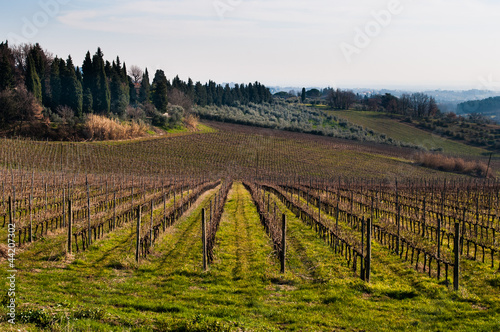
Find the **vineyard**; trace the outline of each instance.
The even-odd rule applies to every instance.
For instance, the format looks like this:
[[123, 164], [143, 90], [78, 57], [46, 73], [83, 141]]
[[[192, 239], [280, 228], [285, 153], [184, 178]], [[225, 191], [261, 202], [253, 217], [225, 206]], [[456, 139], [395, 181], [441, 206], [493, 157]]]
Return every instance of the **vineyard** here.
[[8, 276], [15, 271], [16, 326], [8, 323], [11, 297], [5, 290], [2, 294], [2, 330], [141, 331], [233, 331], [432, 330], [495, 331], [500, 324], [500, 182], [428, 170], [409, 162], [414, 150], [347, 141], [231, 125], [213, 125], [218, 131], [142, 140], [107, 143], [67, 143], [0, 140], [0, 232], [5, 289], [9, 289]]

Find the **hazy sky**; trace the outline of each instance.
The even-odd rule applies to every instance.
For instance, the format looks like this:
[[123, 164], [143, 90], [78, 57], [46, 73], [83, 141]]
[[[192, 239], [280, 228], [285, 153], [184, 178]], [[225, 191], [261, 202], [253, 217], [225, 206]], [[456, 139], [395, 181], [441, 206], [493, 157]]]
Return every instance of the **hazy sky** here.
[[80, 65], [87, 50], [94, 54], [98, 46], [102, 48], [106, 59], [111, 60], [117, 55], [130, 66], [134, 64], [150, 70], [163, 69], [171, 79], [176, 73], [183, 79], [190, 77], [195, 81], [240, 82], [259, 81], [267, 85], [355, 87], [420, 87], [500, 89], [500, 44], [496, 35], [500, 29], [500, 1], [488, 0], [335, 0], [160, 0], [21, 0], [0, 2], [0, 39], [9, 39], [11, 43], [22, 42], [40, 43], [42, 47], [65, 59], [71, 53], [75, 63]]

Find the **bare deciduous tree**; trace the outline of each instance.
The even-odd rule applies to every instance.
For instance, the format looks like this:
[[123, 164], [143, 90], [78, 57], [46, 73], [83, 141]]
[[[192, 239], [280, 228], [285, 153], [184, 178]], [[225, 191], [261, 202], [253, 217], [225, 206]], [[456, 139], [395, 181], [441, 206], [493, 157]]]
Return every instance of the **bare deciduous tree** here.
[[135, 84], [136, 83], [140, 83], [142, 79], [143, 75], [143, 72], [141, 68], [135, 65], [132, 65], [129, 69], [129, 74], [133, 79]]
[[184, 110], [186, 113], [190, 113], [192, 108], [192, 102], [188, 96], [181, 91], [177, 89], [174, 88], [170, 94], [169, 95], [169, 100], [170, 104], [175, 105], [181, 106]]

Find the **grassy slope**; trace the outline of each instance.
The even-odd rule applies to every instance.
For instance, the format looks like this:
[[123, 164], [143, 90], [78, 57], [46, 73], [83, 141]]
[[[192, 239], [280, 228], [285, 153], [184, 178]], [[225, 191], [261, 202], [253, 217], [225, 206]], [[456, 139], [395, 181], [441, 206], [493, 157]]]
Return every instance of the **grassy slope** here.
[[445, 153], [454, 155], [479, 156], [488, 151], [444, 138], [443, 138], [423, 130], [416, 128], [412, 126], [390, 118], [385, 115], [378, 112], [341, 111], [340, 111], [327, 111], [328, 114], [332, 114], [364, 127], [372, 129], [377, 132], [385, 134], [397, 140], [408, 142], [423, 146], [428, 149], [442, 148]]

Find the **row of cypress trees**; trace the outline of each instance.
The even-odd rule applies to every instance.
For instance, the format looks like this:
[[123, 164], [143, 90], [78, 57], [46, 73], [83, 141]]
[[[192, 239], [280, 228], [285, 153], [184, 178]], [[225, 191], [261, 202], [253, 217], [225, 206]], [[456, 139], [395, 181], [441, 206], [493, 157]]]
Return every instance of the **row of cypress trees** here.
[[193, 83], [190, 77], [186, 83], [177, 76], [170, 83], [163, 70], [157, 70], [151, 83], [147, 68], [140, 79], [133, 79], [127, 71], [126, 64], [121, 62], [119, 56], [111, 62], [105, 60], [102, 50], [98, 48], [95, 54], [87, 53], [81, 67], [75, 65], [70, 55], [66, 60], [56, 57], [52, 57], [37, 44], [33, 45], [25, 45], [12, 49], [6, 42], [0, 44], [0, 91], [11, 89], [23, 84], [43, 106], [55, 112], [60, 106], [70, 107], [78, 117], [88, 113], [108, 115], [112, 113], [121, 116], [129, 105], [133, 106], [151, 104], [161, 113], [166, 113], [170, 94], [173, 90], [178, 90], [194, 103], [201, 106], [212, 105], [226, 105], [233, 106], [239, 104], [271, 102], [272, 96], [268, 88], [258, 82], [247, 84], [221, 85], [211, 81], [205, 84], [199, 82]]

